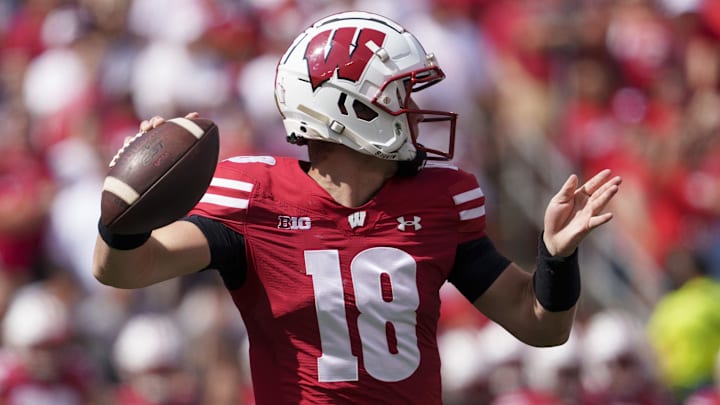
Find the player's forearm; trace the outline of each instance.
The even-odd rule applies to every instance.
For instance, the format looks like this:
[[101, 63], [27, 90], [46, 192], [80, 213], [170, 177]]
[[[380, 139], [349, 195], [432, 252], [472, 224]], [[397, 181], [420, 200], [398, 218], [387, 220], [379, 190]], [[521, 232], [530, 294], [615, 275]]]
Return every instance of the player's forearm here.
[[520, 299], [519, 305], [525, 309], [520, 311], [521, 315], [520, 319], [516, 323], [516, 327], [513, 333], [521, 340], [527, 344], [538, 347], [543, 347], [560, 345], [566, 342], [569, 337], [574, 321], [576, 306], [563, 311], [552, 311], [543, 306], [536, 294], [532, 279], [528, 278], [523, 288], [523, 293]]
[[537, 295], [534, 274], [523, 269], [515, 263], [511, 263], [501, 274], [486, 292], [476, 299], [474, 305], [482, 312], [491, 319], [502, 326], [520, 340], [529, 345], [539, 347], [560, 345], [568, 339], [573, 323], [575, 312], [575, 303], [564, 309], [554, 307], [550, 309], [543, 305]]
[[132, 250], [120, 250], [111, 248], [100, 236], [98, 236], [95, 247], [93, 259], [93, 272], [96, 279], [103, 284], [118, 288], [137, 288], [144, 287], [153, 283], [152, 280], [147, 278], [152, 268], [152, 246], [149, 240], [144, 245]]
[[570, 335], [574, 322], [576, 310], [576, 305], [566, 311], [554, 312], [546, 310], [536, 298], [534, 301], [534, 316], [537, 326], [533, 332], [534, 346], [553, 346], [560, 345], [566, 342]]
[[111, 248], [103, 238], [99, 236], [96, 243], [94, 255], [94, 275], [101, 283], [118, 288], [140, 288], [176, 277], [199, 271], [210, 264], [210, 250], [206, 238], [197, 226], [187, 221], [177, 221], [167, 226], [156, 229], [152, 233], [150, 238], [139, 246], [124, 250]]
[[541, 326], [540, 333], [553, 344], [561, 344], [567, 341], [573, 324], [581, 287], [577, 248], [567, 256], [551, 255], [541, 238], [538, 245], [537, 266], [533, 274], [530, 286], [532, 293], [532, 301], [534, 317]]

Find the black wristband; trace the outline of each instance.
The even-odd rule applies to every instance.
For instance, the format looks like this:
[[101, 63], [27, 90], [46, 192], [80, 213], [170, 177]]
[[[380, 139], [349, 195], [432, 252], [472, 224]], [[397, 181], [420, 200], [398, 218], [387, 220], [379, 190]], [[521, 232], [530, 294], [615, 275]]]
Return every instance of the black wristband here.
[[552, 256], [545, 245], [541, 234], [538, 245], [538, 254], [536, 262], [537, 268], [533, 275], [533, 283], [537, 299], [546, 310], [553, 312], [559, 312], [568, 310], [576, 304], [579, 298], [581, 290], [580, 274], [577, 249], [568, 257]]
[[105, 243], [111, 248], [119, 250], [132, 250], [144, 244], [149, 239], [151, 234], [150, 232], [138, 234], [116, 234], [103, 225], [101, 219], [98, 222], [98, 230], [99, 234]]

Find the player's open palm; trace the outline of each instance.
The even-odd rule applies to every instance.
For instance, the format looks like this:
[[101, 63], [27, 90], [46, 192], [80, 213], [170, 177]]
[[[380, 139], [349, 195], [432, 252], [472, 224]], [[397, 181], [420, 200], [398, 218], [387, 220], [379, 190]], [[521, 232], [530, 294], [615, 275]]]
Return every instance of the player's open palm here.
[[544, 241], [550, 253], [554, 255], [569, 256], [578, 246], [581, 241], [589, 232], [612, 219], [613, 213], [603, 211], [617, 192], [622, 179], [618, 176], [612, 176], [610, 169], [605, 169], [580, 186], [578, 177], [574, 174], [570, 176], [555, 196], [551, 199], [545, 213], [544, 222]]

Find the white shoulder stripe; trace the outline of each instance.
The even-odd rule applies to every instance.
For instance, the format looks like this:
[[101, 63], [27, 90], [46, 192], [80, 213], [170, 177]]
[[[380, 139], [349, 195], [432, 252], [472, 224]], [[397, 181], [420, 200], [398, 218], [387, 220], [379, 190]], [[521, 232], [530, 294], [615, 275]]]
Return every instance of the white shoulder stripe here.
[[189, 119], [180, 117], [178, 118], [174, 118], [167, 121], [171, 122], [182, 127], [189, 132], [195, 137], [199, 140], [204, 134], [204, 130], [198, 125], [194, 122]]
[[459, 205], [473, 200], [478, 199], [484, 196], [484, 194], [481, 188], [477, 186], [477, 188], [458, 194], [453, 196], [453, 199], [456, 205]]
[[273, 166], [276, 164], [275, 158], [271, 156], [234, 156], [225, 160], [235, 163], [262, 163]]
[[479, 218], [485, 215], [485, 206], [481, 206], [476, 208], [465, 210], [459, 212], [459, 216], [461, 221], [471, 220], [474, 219]]
[[426, 168], [441, 168], [454, 170], [458, 170], [460, 169], [456, 166], [442, 161], [433, 161], [429, 160], [424, 164], [423, 169]]
[[245, 209], [248, 207], [249, 201], [248, 199], [234, 198], [210, 193], [206, 193], [201, 199], [199, 203], [206, 203], [225, 207], [241, 209]]
[[229, 179], [223, 178], [214, 177], [211, 181], [210, 186], [214, 186], [218, 187], [225, 188], [242, 191], [251, 192], [253, 189], [253, 184], [247, 182]]

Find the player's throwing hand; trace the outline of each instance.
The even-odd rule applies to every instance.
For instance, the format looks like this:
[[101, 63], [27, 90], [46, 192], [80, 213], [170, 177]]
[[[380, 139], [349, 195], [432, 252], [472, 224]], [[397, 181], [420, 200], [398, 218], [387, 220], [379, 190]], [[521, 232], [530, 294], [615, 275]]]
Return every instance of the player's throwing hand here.
[[571, 175], [559, 191], [551, 200], [546, 210], [544, 220], [544, 233], [543, 238], [549, 252], [554, 255], [561, 256], [568, 256], [572, 254], [586, 235], [595, 228], [610, 221], [614, 215], [610, 212], [604, 212], [605, 208], [618, 191], [622, 180], [619, 176], [612, 176], [611, 170], [605, 169], [597, 174], [580, 187], [577, 175]]

